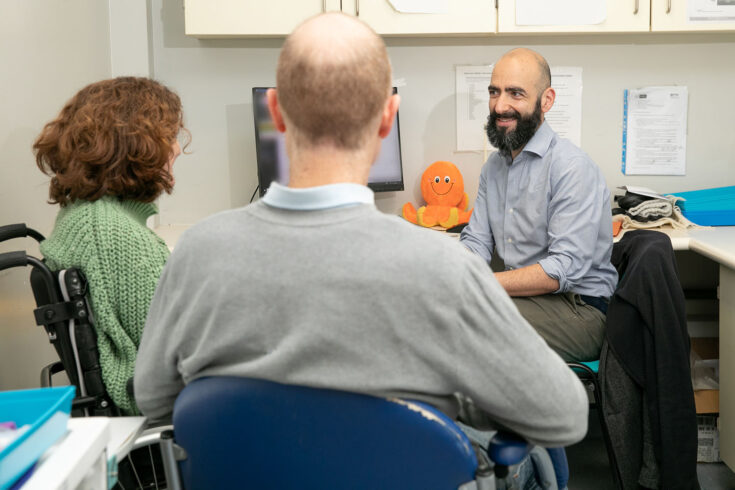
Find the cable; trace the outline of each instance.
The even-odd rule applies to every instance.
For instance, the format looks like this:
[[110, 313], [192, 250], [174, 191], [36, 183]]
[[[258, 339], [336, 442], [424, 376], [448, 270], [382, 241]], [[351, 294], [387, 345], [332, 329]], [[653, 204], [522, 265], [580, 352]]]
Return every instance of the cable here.
[[249, 202], [252, 203], [255, 196], [259, 189], [259, 185], [257, 185], [251, 197]]

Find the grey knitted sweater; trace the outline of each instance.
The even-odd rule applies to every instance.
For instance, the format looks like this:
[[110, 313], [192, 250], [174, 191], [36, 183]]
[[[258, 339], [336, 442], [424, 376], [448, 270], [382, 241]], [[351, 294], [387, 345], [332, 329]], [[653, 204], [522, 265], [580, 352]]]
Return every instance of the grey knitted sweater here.
[[154, 420], [170, 416], [176, 396], [185, 385], [198, 377], [222, 375], [254, 377], [281, 382], [424, 400], [451, 416], [478, 411], [536, 443], [555, 446], [573, 443], [585, 436], [587, 425], [587, 397], [577, 377], [524, 320], [483, 261], [450, 238], [377, 211], [373, 204], [314, 211], [288, 211], [258, 202], [244, 208], [218, 213], [190, 229], [181, 237], [165, 268], [151, 305], [134, 374], [136, 402], [143, 413]]

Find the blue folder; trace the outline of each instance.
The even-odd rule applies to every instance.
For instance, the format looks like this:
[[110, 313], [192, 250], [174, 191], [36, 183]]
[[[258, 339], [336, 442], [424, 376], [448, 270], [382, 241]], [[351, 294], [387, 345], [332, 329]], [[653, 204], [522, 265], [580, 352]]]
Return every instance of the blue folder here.
[[686, 199], [677, 203], [681, 209], [683, 215], [691, 221], [699, 225], [706, 226], [720, 226], [735, 225], [735, 186], [722, 187], [682, 192], [667, 193]]

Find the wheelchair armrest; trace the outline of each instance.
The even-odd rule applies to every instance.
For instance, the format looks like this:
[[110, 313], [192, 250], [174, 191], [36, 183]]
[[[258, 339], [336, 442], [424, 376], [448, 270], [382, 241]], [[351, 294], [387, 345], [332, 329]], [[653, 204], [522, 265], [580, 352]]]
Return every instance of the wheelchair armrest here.
[[41, 372], [41, 376], [40, 381], [41, 387], [52, 387], [52, 377], [53, 375], [65, 370], [65, 369], [59, 360], [44, 367]]
[[77, 409], [84, 409], [94, 407], [98, 400], [94, 397], [86, 396], [78, 397], [72, 400], [72, 409], [76, 410]]
[[505, 432], [498, 432], [491, 440], [488, 447], [488, 455], [495, 464], [495, 473], [498, 478], [505, 478], [508, 473], [508, 467], [512, 465], [520, 463], [530, 452], [532, 446], [524, 439], [517, 435]]

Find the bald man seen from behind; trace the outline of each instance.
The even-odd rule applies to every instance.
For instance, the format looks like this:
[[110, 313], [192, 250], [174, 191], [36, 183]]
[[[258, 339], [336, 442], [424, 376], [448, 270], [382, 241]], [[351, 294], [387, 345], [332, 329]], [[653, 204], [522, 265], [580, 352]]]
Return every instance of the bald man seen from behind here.
[[617, 273], [610, 261], [613, 246], [610, 194], [601, 171], [588, 155], [569, 141], [558, 136], [544, 120], [544, 116], [553, 106], [555, 98], [549, 66], [541, 55], [528, 49], [519, 48], [509, 51], [495, 64], [489, 87], [489, 115], [486, 127], [488, 139], [498, 150], [489, 157], [481, 172], [478, 192], [472, 217], [460, 236], [461, 243], [481, 257], [489, 264], [494, 252], [503, 260], [505, 270], [494, 273], [495, 277], [511, 297], [521, 313], [556, 352], [569, 362], [598, 360], [602, 343], [608, 302], [617, 282]]
[[137, 405], [150, 420], [170, 418], [176, 397], [186, 384], [200, 377], [225, 375], [258, 378], [289, 384], [331, 388], [386, 397], [401, 397], [426, 401], [452, 417], [475, 411], [539, 444], [557, 447], [581, 440], [587, 429], [587, 396], [578, 379], [521, 316], [483, 261], [456, 242], [378, 211], [366, 180], [384, 137], [388, 135], [400, 100], [391, 92], [391, 68], [384, 43], [370, 28], [351, 16], [327, 13], [305, 21], [286, 40], [277, 65], [277, 89], [268, 92], [268, 103], [276, 128], [284, 133], [291, 167], [288, 187], [273, 183], [262, 200], [243, 208], [221, 212], [192, 227], [179, 240], [163, 272], [143, 334], [134, 383]]

